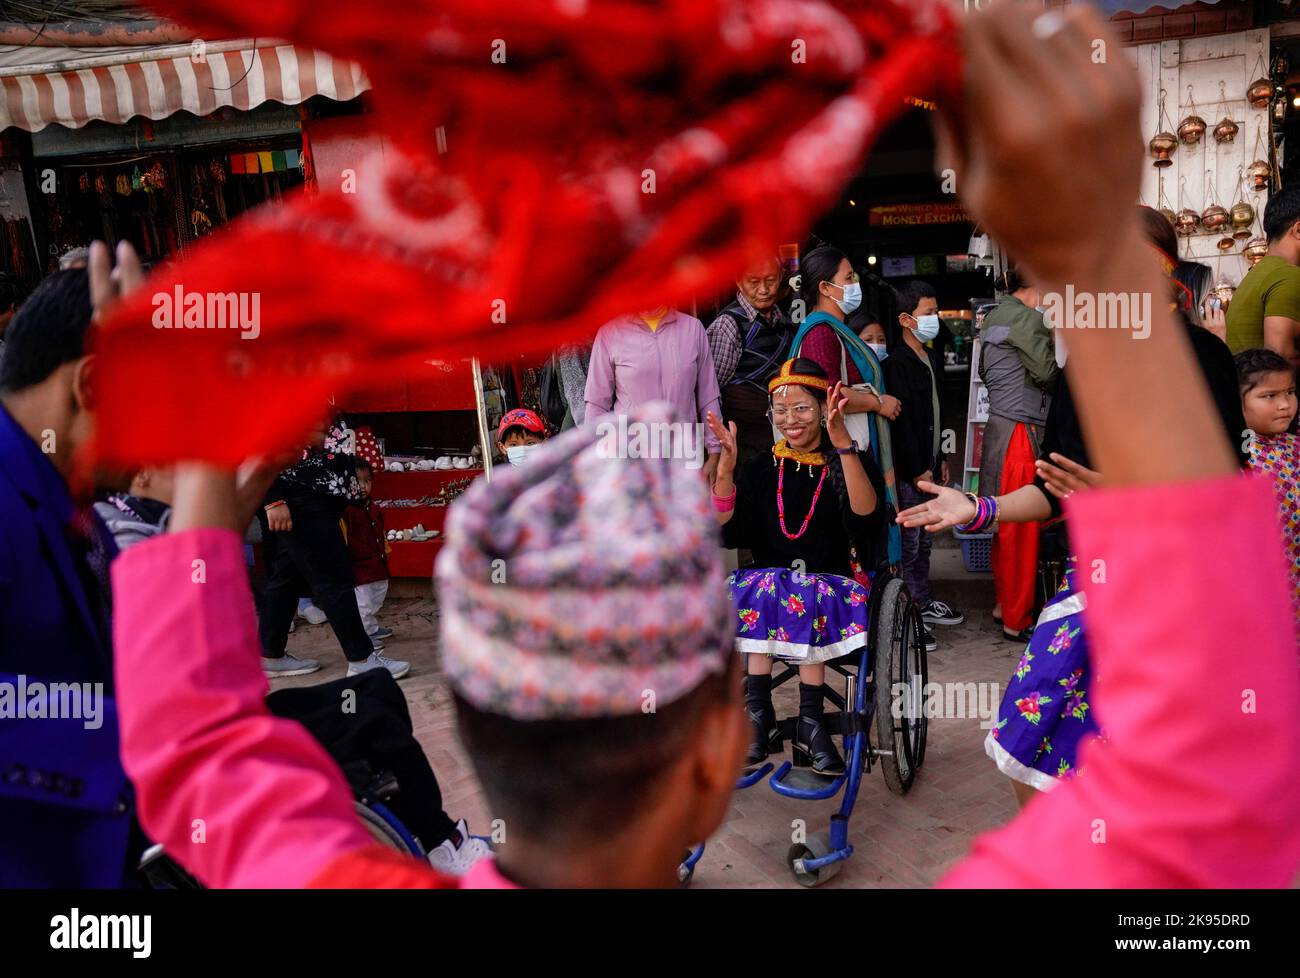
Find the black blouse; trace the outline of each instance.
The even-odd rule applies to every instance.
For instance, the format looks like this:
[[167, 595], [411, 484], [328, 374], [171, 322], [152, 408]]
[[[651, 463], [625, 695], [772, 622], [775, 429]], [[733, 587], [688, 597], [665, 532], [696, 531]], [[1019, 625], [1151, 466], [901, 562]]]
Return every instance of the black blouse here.
[[[885, 553], [884, 482], [869, 452], [858, 453], [879, 502], [875, 511], [865, 516], [857, 515], [838, 497], [829, 471], [807, 530], [798, 540], [790, 540], [781, 532], [776, 498], [779, 470], [773, 455], [768, 453], [751, 458], [737, 472], [735, 509], [731, 520], [723, 526], [724, 547], [751, 549], [757, 567], [794, 567], [796, 560], [802, 561], [801, 569], [808, 573], [826, 573], [852, 577], [849, 548], [856, 540], [860, 564], [869, 571], [878, 567]], [[824, 466], [799, 465], [786, 458], [784, 486], [785, 527], [797, 534], [809, 509]]]

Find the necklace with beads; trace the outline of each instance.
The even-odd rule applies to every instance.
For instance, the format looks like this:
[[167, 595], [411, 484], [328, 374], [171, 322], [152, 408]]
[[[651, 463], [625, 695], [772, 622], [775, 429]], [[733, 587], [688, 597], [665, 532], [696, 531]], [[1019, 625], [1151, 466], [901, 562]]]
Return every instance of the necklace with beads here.
[[789, 532], [786, 526], [783, 494], [785, 465], [785, 457], [778, 461], [777, 507], [780, 530], [787, 539], [796, 540], [803, 536], [808, 528], [824, 485], [827, 470], [824, 466], [819, 479], [808, 511], [798, 532], [793, 534]]
[[809, 475], [812, 476], [811, 466], [822, 466], [826, 464], [825, 455], [820, 451], [804, 452], [791, 448], [786, 440], [782, 439], [773, 446], [772, 451], [774, 458], [774, 466], [779, 460], [788, 459], [796, 462], [796, 472], [801, 465], [809, 466]]

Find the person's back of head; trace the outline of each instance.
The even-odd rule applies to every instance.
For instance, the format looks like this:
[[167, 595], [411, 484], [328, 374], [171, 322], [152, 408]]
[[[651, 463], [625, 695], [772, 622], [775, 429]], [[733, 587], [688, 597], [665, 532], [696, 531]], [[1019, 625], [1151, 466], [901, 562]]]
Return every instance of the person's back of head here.
[[[458, 730], [507, 841], [498, 854], [503, 873], [526, 886], [671, 886], [684, 849], [708, 836], [721, 822], [743, 758], [747, 730], [740, 701], [731, 607], [706, 488], [697, 473], [668, 458], [614, 458], [596, 428], [577, 428], [540, 446], [526, 466], [500, 470], [490, 483], [478, 482], [453, 505], [435, 575], [440, 600], [443, 666], [456, 700]], [[638, 410], [630, 422], [664, 433], [672, 416], [663, 404]]]
[[1300, 264], [1300, 185], [1292, 184], [1272, 195], [1265, 208], [1263, 218], [1263, 227], [1271, 252], [1278, 253], [1292, 264]]
[[93, 317], [87, 270], [73, 269], [53, 273], [40, 283], [12, 318], [5, 332], [5, 351], [0, 363], [0, 401], [34, 439], [42, 432], [52, 432], [53, 446], [45, 449], [61, 469], [79, 445], [91, 435], [91, 417], [87, 408], [89, 369], [87, 334]]

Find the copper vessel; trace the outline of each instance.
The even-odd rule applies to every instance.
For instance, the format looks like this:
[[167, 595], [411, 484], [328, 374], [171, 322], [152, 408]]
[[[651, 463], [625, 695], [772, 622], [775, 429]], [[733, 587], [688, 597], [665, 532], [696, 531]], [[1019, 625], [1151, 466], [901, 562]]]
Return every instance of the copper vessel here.
[[1184, 236], [1189, 236], [1197, 232], [1200, 222], [1200, 215], [1189, 208], [1184, 208], [1176, 214], [1175, 229], [1178, 234]]
[[1160, 208], [1159, 211], [1169, 222], [1172, 226], [1176, 226], [1177, 215], [1172, 209], [1165, 207], [1167, 208]]
[[1149, 142], [1149, 150], [1154, 158], [1153, 166], [1161, 168], [1172, 165], [1171, 155], [1176, 149], [1178, 145], [1178, 139], [1174, 134], [1167, 132], [1159, 132]]
[[1231, 210], [1230, 215], [1234, 238], [1244, 240], [1251, 237], [1251, 230], [1255, 217], [1255, 211], [1254, 206], [1243, 200], [1236, 203]]
[[1262, 237], [1256, 237], [1247, 242], [1242, 253], [1251, 266], [1256, 265], [1267, 254], [1268, 246], [1267, 240]]
[[1230, 216], [1228, 211], [1220, 205], [1212, 204], [1201, 213], [1201, 223], [1204, 230], [1210, 232], [1217, 231], [1229, 225], [1230, 221]]
[[1273, 83], [1269, 78], [1261, 77], [1249, 86], [1246, 93], [1247, 100], [1255, 108], [1267, 108], [1273, 97], [1275, 89]]
[[1272, 166], [1265, 160], [1255, 160], [1246, 169], [1245, 174], [1252, 179], [1255, 190], [1266, 190], [1271, 182], [1272, 172]]
[[1193, 114], [1186, 117], [1182, 120], [1177, 128], [1177, 136], [1185, 145], [1194, 145], [1199, 143], [1208, 127], [1206, 121], [1198, 115]]
[[1217, 143], [1221, 144], [1232, 143], [1239, 131], [1239, 126], [1229, 117], [1225, 116], [1213, 129], [1213, 135]]

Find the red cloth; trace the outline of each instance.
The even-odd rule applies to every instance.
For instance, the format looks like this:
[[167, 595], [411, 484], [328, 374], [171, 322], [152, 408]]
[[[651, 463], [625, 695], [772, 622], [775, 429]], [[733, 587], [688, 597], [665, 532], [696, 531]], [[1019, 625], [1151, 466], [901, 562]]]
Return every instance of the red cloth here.
[[390, 575], [386, 559], [386, 543], [383, 510], [372, 501], [365, 504], [351, 504], [345, 508], [343, 517], [346, 526], [348, 550], [353, 563], [354, 583], [359, 586], [389, 579]]
[[[1000, 523], [993, 538], [991, 556], [997, 599], [1002, 609], [1004, 627], [1018, 632], [1031, 625], [1035, 596], [1040, 522], [1026, 523]], [[1001, 484], [996, 493], [1003, 496], [1033, 482], [1035, 475], [1035, 457], [1025, 424], [1017, 422], [1011, 436], [1001, 470]]]
[[[234, 0], [221, 4], [160, 0], [150, 6], [206, 36], [273, 36], [360, 61], [372, 82], [376, 127], [389, 143], [382, 155], [359, 166], [353, 194], [333, 185], [259, 211], [208, 237], [121, 306], [100, 331], [99, 454], [129, 463], [193, 458], [235, 463], [301, 439], [328, 397], [419, 370], [427, 359], [538, 354], [583, 337], [626, 310], [686, 301], [730, 281], [746, 260], [803, 235], [860, 168], [873, 141], [912, 97], [938, 98], [956, 89], [962, 68], [947, 0], [625, 0], [573, 6], [535, 0], [418, 0], [385, 17], [371, 9], [294, 0]], [[179, 283], [187, 293], [259, 295], [260, 331], [153, 328], [154, 299]], [[446, 154], [438, 154], [438, 130], [445, 131]]]

